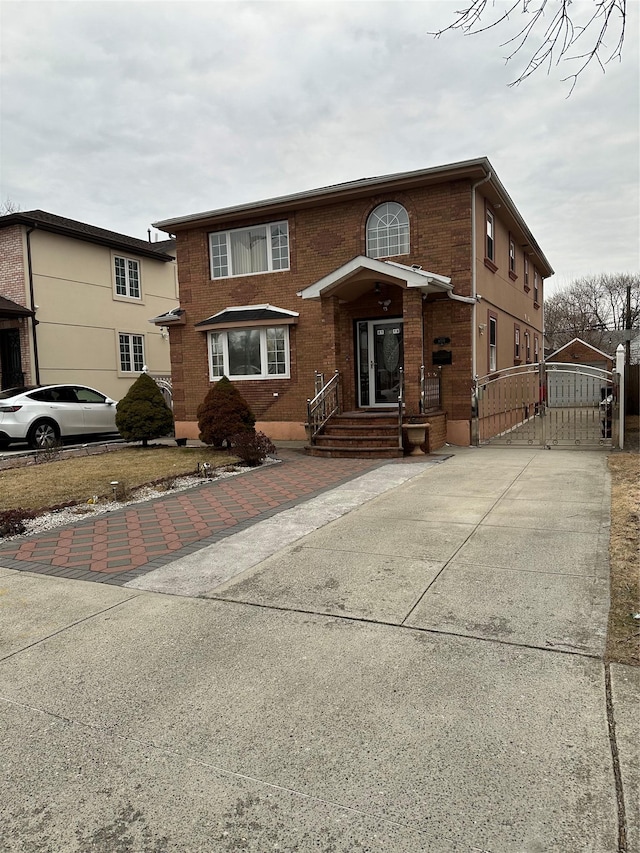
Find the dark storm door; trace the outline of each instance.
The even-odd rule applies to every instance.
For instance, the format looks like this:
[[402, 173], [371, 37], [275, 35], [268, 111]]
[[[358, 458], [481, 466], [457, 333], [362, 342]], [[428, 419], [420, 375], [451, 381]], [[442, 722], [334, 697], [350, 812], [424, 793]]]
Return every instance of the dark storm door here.
[[0, 363], [1, 367], [0, 382], [0, 387], [4, 389], [21, 386], [25, 383], [22, 368], [20, 342], [20, 333], [18, 329], [8, 329], [4, 330], [0, 330]]
[[387, 320], [361, 321], [357, 323], [359, 367], [359, 406], [364, 407], [387, 407], [397, 405], [399, 386], [400, 369], [403, 365], [403, 318], [391, 318]]

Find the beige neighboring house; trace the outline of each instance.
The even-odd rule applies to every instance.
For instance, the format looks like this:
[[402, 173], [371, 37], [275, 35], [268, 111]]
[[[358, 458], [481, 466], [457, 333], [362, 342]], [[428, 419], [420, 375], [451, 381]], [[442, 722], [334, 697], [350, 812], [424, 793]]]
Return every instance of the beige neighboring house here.
[[148, 242], [34, 209], [0, 217], [0, 388], [66, 382], [90, 385], [116, 400], [121, 399], [145, 366], [153, 377], [170, 377], [169, 339], [165, 328], [148, 321], [169, 312], [178, 305], [178, 284], [173, 241]]

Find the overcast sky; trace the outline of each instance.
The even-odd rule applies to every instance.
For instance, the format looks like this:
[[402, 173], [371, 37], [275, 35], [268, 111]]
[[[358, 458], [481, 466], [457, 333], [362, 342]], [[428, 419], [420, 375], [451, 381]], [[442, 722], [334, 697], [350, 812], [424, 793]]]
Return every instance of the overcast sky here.
[[[639, 2], [630, 0], [622, 62], [585, 71], [569, 98], [568, 65], [509, 88], [522, 63], [504, 64], [501, 43], [513, 30], [497, 30], [474, 37], [451, 32], [436, 40], [428, 33], [451, 21], [464, 1], [328, 2], [40, 2], [0, 0], [2, 55], [0, 201], [10, 200], [24, 211], [37, 208], [144, 239], [153, 221], [366, 177], [424, 168], [487, 155], [556, 272], [550, 290], [580, 274], [639, 270]], [[589, 11], [593, 0], [578, 0], [571, 8]], [[618, 32], [606, 40], [613, 48]]]

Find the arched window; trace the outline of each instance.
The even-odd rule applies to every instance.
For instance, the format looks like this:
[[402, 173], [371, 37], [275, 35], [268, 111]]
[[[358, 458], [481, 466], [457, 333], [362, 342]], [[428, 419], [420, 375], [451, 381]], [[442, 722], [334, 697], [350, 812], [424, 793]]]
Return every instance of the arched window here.
[[367, 256], [374, 258], [390, 257], [409, 253], [409, 220], [407, 212], [404, 207], [395, 202], [385, 202], [374, 209], [368, 218], [366, 234], [367, 246]]

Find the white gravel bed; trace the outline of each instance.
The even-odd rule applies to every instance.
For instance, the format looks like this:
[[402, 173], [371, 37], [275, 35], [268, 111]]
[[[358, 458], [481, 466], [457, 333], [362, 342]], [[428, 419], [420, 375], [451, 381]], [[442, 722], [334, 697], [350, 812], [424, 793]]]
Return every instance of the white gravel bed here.
[[216, 480], [229, 478], [268, 465], [277, 463], [282, 460], [269, 457], [259, 467], [231, 466], [219, 469], [214, 469], [214, 473], [206, 477], [193, 475], [175, 478], [170, 488], [164, 488], [160, 485], [156, 486], [144, 486], [132, 491], [132, 497], [124, 501], [110, 500], [103, 500], [96, 503], [89, 502], [45, 513], [29, 520], [25, 520], [25, 532], [14, 536], [0, 537], [0, 542], [37, 534], [62, 526], [114, 511], [130, 505], [144, 502], [159, 497], [166, 497]]

